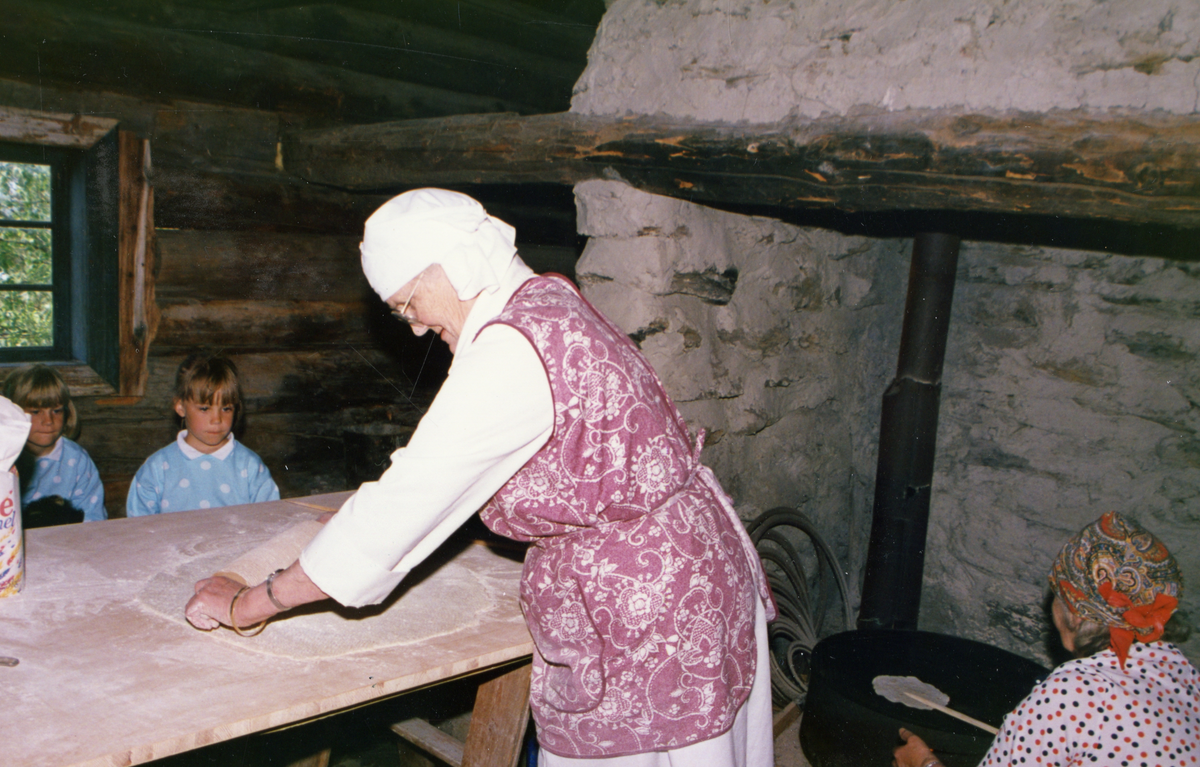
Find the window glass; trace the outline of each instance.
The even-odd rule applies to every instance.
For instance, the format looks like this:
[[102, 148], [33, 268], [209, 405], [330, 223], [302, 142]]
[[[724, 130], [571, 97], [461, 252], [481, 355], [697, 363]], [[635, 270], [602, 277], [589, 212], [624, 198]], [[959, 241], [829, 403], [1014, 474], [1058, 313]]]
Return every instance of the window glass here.
[[[120, 230], [119, 135], [107, 121], [94, 127], [110, 131], [85, 146], [66, 133], [66, 146], [0, 140], [0, 372], [9, 365], [33, 362], [70, 366], [86, 385], [117, 388], [120, 377], [120, 276], [119, 261]], [[0, 133], [16, 124], [18, 136], [26, 134], [25, 115], [11, 116], [0, 106]]]
[[54, 345], [54, 315], [51, 180], [50, 165], [0, 161], [0, 347], [49, 347]]
[[49, 165], [0, 161], [0, 219], [49, 222], [51, 215], [51, 182]]

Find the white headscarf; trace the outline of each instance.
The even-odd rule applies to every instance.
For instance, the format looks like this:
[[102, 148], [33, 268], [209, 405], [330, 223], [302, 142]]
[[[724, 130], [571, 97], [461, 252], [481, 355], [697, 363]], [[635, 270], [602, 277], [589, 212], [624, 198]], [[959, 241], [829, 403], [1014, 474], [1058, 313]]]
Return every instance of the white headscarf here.
[[406, 192], [388, 201], [367, 219], [360, 247], [364, 274], [373, 289], [385, 301], [426, 268], [435, 263], [442, 267], [461, 300], [469, 300], [485, 290], [494, 293], [516, 252], [514, 227], [488, 214], [478, 202], [467, 195], [442, 189], [425, 188]]

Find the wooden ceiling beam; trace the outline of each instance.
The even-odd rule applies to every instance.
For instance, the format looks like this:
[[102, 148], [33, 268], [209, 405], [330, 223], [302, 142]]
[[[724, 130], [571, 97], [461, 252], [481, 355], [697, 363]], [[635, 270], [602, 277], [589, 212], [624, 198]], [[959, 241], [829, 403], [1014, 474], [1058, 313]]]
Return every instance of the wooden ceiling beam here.
[[[506, 40], [511, 46], [539, 54], [575, 60], [585, 60], [604, 6], [600, 2], [595, 12], [584, 21], [580, 21], [578, 12], [569, 17], [508, 0], [456, 0], [452, 2], [431, 2], [427, 0], [349, 0], [349, 4], [357, 8], [403, 18], [483, 38]], [[557, 1], [545, 5], [562, 6]]]
[[[438, 2], [430, 0], [337, 0], [336, 6], [351, 12], [376, 14], [486, 40], [504, 40], [508, 46], [539, 55], [570, 60], [584, 60], [605, 7], [604, 0], [576, 0], [564, 14], [562, 0], [549, 0], [536, 5], [510, 0], [456, 0], [452, 2]], [[191, 0], [187, 5], [198, 13], [219, 16], [239, 15], [248, 20], [257, 15], [319, 6], [299, 0], [240, 0], [236, 4], [225, 0]], [[90, 0], [89, 6], [96, 14], [114, 14], [146, 19], [187, 12], [140, 0]]]
[[1040, 215], [1200, 227], [1200, 117], [1161, 114], [1056, 112], [1044, 113], [979, 114], [952, 110], [911, 110], [762, 125], [695, 123], [656, 117], [625, 118], [559, 114], [531, 116], [473, 115], [298, 132], [284, 137], [283, 158], [286, 171], [309, 181], [350, 190], [388, 190], [397, 186], [548, 182], [570, 184], [593, 178], [618, 178], [647, 191], [716, 206], [759, 206], [838, 210], [847, 212], [933, 210]]
[[382, 78], [409, 82], [528, 105], [543, 113], [567, 109], [572, 89], [585, 64], [584, 55], [568, 61], [560, 57], [562, 51], [550, 50], [547, 55], [535, 54], [487, 38], [470, 36], [457, 29], [445, 29], [388, 15], [332, 4], [320, 4], [258, 10], [248, 14], [242, 9], [220, 10], [168, 4], [148, 4], [141, 0], [123, 0], [105, 3], [103, 16], [166, 31], [185, 30], [194, 37], [309, 62], [333, 66]]
[[49, 113], [4, 106], [0, 106], [0, 141], [63, 147], [71, 149], [87, 149], [117, 127], [119, 121], [80, 114]]
[[154, 189], [154, 223], [160, 228], [235, 231], [299, 232], [330, 234], [361, 235], [363, 221], [388, 198], [348, 193], [315, 186], [292, 178], [270, 175], [186, 168], [158, 163], [150, 176]]
[[[253, 232], [293, 232], [313, 234], [342, 234], [361, 238], [363, 223], [390, 195], [353, 193], [311, 184], [287, 175], [192, 167], [155, 161], [150, 178], [154, 187], [155, 225], [166, 229]], [[578, 245], [571, 190], [555, 186], [514, 188], [492, 185], [481, 187], [466, 185], [456, 188], [479, 199], [493, 213], [518, 229], [520, 243], [567, 247]]]
[[107, 90], [157, 101], [188, 99], [314, 116], [314, 120], [331, 124], [428, 117], [433, 114], [500, 111], [535, 112], [537, 108], [511, 100], [474, 95], [378, 77], [232, 45], [201, 36], [106, 18], [65, 6], [26, 0], [0, 0], [0, 76], [35, 83], [61, 83], [77, 89]]

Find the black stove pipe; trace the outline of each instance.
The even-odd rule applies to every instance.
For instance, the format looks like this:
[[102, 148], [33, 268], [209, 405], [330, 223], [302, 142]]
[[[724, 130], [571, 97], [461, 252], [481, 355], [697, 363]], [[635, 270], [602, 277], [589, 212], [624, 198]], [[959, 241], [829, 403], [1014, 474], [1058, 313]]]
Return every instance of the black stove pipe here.
[[935, 449], [941, 381], [960, 243], [957, 236], [937, 233], [919, 233], [914, 238], [897, 375], [883, 396], [873, 517], [858, 624], [859, 629], [917, 629]]

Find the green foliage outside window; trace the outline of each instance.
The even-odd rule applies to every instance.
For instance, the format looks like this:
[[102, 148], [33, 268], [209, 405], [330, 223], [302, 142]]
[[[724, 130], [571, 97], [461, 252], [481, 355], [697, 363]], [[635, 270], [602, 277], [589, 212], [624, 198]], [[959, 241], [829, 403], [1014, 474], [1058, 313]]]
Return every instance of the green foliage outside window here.
[[0, 347], [44, 347], [53, 345], [52, 239], [50, 225], [51, 218], [51, 175], [49, 166], [24, 163], [0, 162]]

